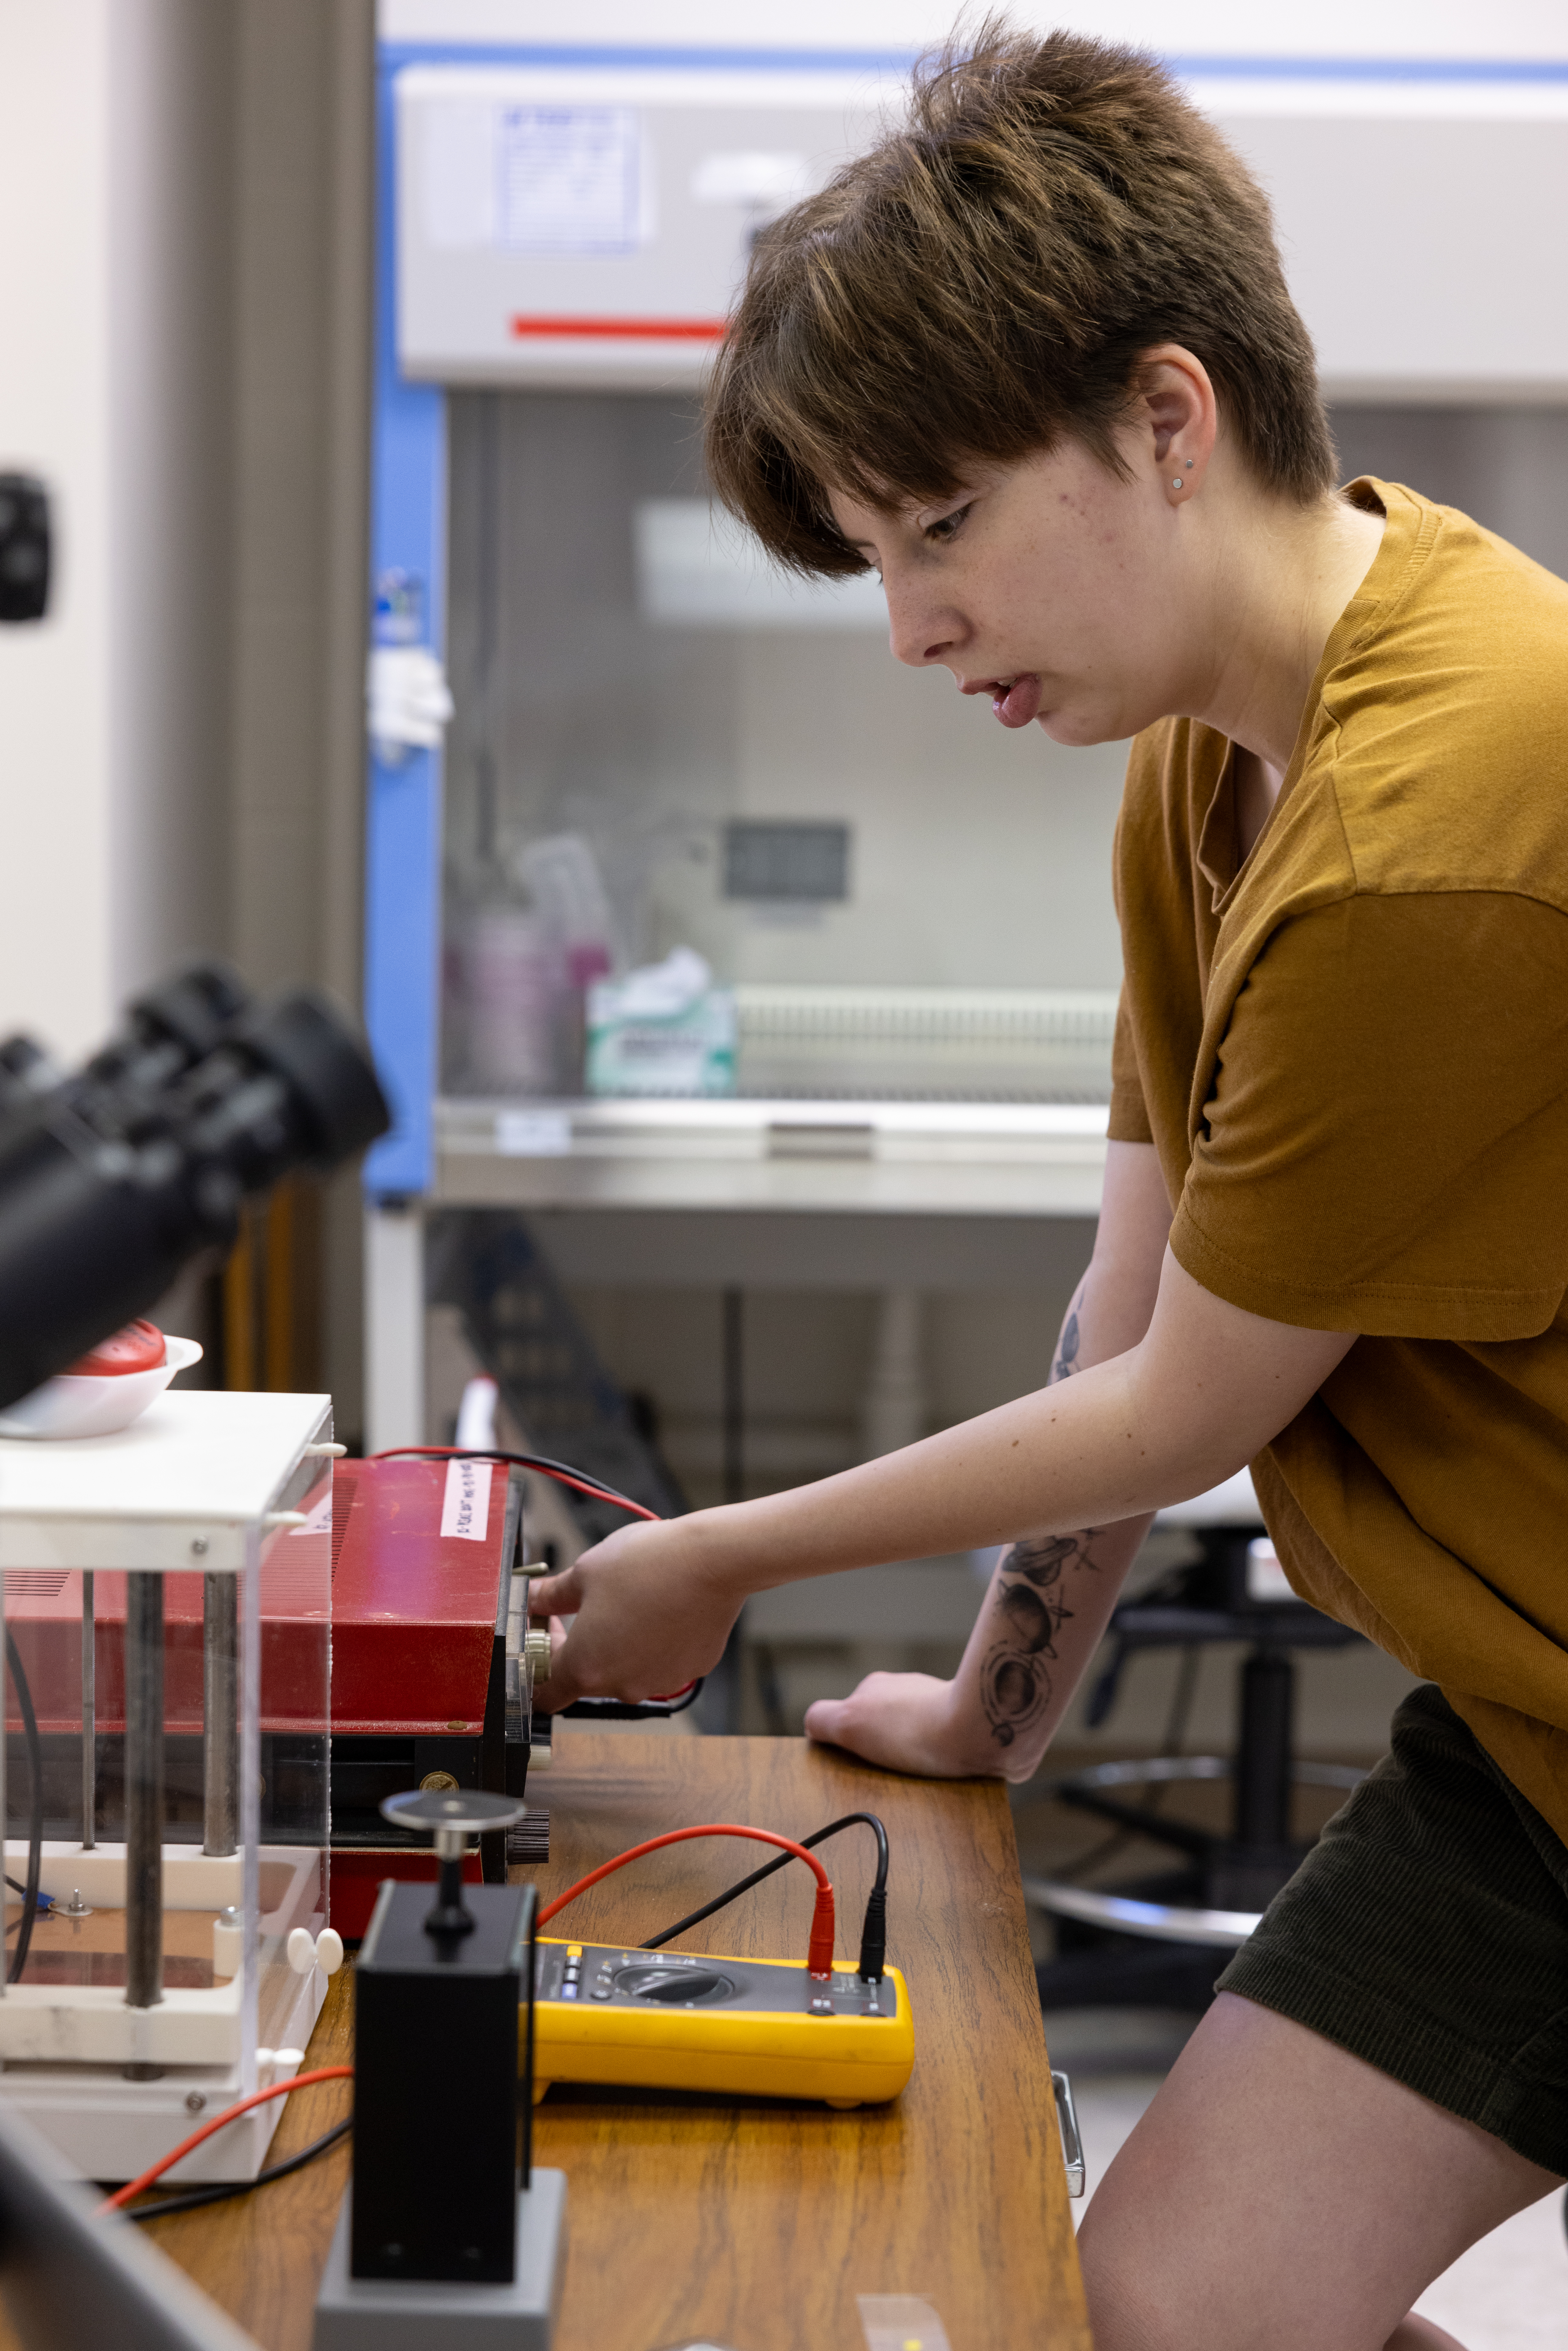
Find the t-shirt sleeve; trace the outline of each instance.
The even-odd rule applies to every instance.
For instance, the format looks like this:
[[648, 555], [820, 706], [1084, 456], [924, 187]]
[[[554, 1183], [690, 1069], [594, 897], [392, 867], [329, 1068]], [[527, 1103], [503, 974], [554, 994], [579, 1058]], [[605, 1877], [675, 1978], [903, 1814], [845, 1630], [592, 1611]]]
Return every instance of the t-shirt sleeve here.
[[1112, 1092], [1107, 1134], [1111, 1141], [1152, 1143], [1154, 1138], [1140, 1075], [1127, 992], [1124, 986], [1118, 1005], [1112, 1050]]
[[1568, 1285], [1568, 916], [1540, 902], [1503, 893], [1452, 893], [1354, 898], [1285, 923], [1257, 958], [1234, 1001], [1170, 1239], [1177, 1261], [1207, 1289], [1253, 1313], [1300, 1326], [1391, 1336], [1482, 1341], [1535, 1336], [1556, 1317]]

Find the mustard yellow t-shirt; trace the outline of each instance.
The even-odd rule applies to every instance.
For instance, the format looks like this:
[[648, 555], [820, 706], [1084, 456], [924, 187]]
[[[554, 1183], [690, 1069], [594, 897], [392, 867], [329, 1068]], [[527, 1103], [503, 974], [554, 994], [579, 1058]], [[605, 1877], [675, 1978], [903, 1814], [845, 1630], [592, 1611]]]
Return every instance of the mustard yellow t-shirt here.
[[1515, 1785], [1568, 1839], [1568, 585], [1469, 519], [1400, 486], [1363, 479], [1349, 495], [1388, 517], [1380, 552], [1329, 639], [1279, 799], [1249, 856], [1239, 863], [1230, 743], [1201, 724], [1166, 720], [1134, 743], [1117, 839], [1116, 878], [1125, 967], [1110, 1134], [1155, 1144], [1176, 1210], [1170, 1245], [1180, 1264], [1210, 1292], [1270, 1320], [1364, 1334], [1306, 1408], [1251, 1465], [1266, 1520], [1294, 1588], [1436, 1682]]

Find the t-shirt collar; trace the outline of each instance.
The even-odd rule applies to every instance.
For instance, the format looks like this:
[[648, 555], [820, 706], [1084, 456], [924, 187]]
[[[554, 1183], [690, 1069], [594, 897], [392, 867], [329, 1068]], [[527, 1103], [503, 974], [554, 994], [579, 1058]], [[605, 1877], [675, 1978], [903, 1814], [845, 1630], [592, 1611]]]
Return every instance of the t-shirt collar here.
[[1217, 779], [1202, 822], [1196, 852], [1197, 868], [1211, 887], [1216, 913], [1239, 873], [1238, 820], [1236, 801], [1236, 747], [1233, 742], [1217, 735], [1211, 739], [1221, 747], [1221, 756]]
[[[1419, 555], [1425, 505], [1402, 487], [1364, 475], [1345, 486], [1343, 496], [1364, 511], [1383, 511], [1387, 520], [1382, 540], [1365, 575], [1332, 629], [1305, 702], [1299, 734], [1276, 801], [1253, 849], [1263, 841], [1300, 774], [1312, 743], [1327, 683], [1353, 646], [1365, 636], [1403, 587], [1410, 562]], [[1219, 767], [1199, 833], [1195, 862], [1213, 891], [1213, 912], [1221, 914], [1238, 886], [1248, 860], [1239, 857], [1235, 744], [1217, 734], [1210, 738], [1221, 747]]]

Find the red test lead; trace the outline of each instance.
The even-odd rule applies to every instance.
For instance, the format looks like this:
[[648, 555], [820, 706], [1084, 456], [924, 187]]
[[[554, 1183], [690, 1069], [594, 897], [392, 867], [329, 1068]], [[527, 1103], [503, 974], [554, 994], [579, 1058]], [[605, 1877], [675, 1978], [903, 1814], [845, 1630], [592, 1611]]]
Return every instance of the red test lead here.
[[558, 1913], [594, 1884], [647, 1853], [689, 1839], [714, 1836], [733, 1836], [768, 1843], [806, 1862], [818, 1880], [806, 1967], [813, 1977], [831, 1974], [835, 1937], [834, 1890], [823, 1866], [805, 1846], [779, 1834], [741, 1824], [706, 1824], [675, 1830], [643, 1842], [594, 1869], [539, 1911], [538, 1924], [541, 1928]]
[[124, 2207], [156, 2182], [199, 2145], [254, 2106], [323, 2081], [353, 2078], [353, 2067], [340, 2065], [313, 2069], [256, 2090], [210, 2119], [132, 2180], [110, 2196], [99, 2209], [100, 2213]]

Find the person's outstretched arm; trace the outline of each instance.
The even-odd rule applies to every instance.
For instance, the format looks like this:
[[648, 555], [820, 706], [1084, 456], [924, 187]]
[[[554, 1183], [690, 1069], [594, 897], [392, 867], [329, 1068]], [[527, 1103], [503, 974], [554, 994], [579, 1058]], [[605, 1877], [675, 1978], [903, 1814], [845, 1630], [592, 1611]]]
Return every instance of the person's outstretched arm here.
[[1302, 1329], [1258, 1318], [1207, 1291], [1166, 1252], [1153, 1315], [1142, 1341], [1124, 1353], [973, 1420], [813, 1485], [666, 1522], [622, 1529], [535, 1590], [536, 1613], [576, 1616], [543, 1694], [557, 1709], [581, 1695], [640, 1697], [678, 1689], [716, 1664], [741, 1604], [750, 1593], [848, 1568], [1113, 1525], [1207, 1489], [1250, 1460], [1301, 1408], [1352, 1344], [1355, 1334]]
[[[1147, 1512], [1119, 1522], [1015, 1542], [998, 1564], [956, 1675], [951, 1681], [916, 1673], [873, 1673], [846, 1699], [815, 1701], [805, 1717], [808, 1736], [841, 1746], [887, 1768], [935, 1777], [999, 1773], [1015, 1782], [1030, 1776], [1053, 1737], [1091, 1659], [1150, 1521]], [[1091, 1263], [1064, 1319], [1049, 1380], [1053, 1384], [1126, 1353], [1145, 1338], [1154, 1311], [1172, 1211], [1153, 1145], [1113, 1143], [1109, 1147], [1102, 1209]]]

